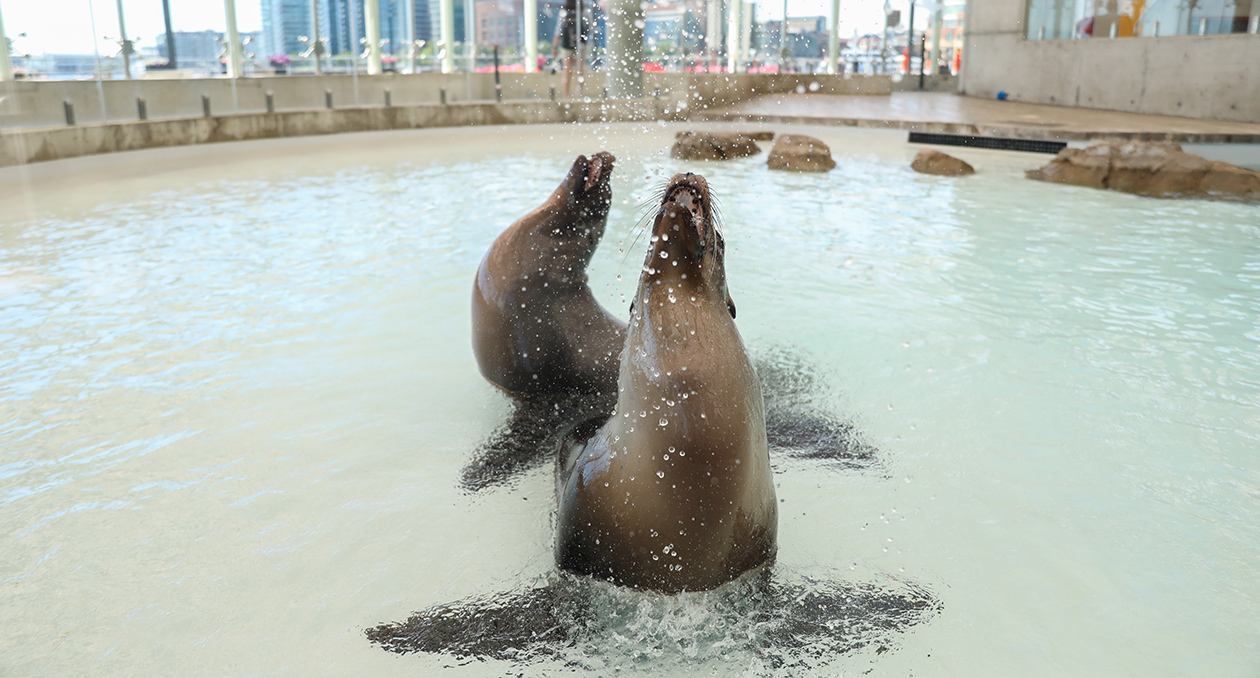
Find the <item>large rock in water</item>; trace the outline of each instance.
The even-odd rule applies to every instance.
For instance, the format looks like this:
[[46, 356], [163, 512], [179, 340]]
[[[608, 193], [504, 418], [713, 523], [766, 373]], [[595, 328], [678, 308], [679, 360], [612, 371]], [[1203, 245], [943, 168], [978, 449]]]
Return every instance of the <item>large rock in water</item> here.
[[783, 135], [778, 138], [768, 158], [769, 169], [804, 172], [824, 172], [833, 169], [836, 165], [826, 144], [817, 138], [801, 135]]
[[1025, 175], [1033, 179], [1097, 188], [1105, 188], [1153, 197], [1206, 197], [1260, 202], [1260, 173], [1221, 162], [1214, 162], [1184, 152], [1179, 144], [1172, 142], [1103, 142], [1084, 149], [1065, 148], [1045, 167], [1028, 171]]
[[[679, 133], [671, 150], [671, 158], [690, 160], [724, 160], [751, 156], [760, 153], [761, 149], [754, 143], [752, 135], [735, 132], [708, 132], [689, 131]], [[759, 136], [765, 133], [754, 133]]]
[[926, 148], [919, 151], [911, 164], [911, 168], [920, 173], [948, 176], [958, 176], [974, 174], [975, 170], [972, 166], [964, 161], [934, 149]]

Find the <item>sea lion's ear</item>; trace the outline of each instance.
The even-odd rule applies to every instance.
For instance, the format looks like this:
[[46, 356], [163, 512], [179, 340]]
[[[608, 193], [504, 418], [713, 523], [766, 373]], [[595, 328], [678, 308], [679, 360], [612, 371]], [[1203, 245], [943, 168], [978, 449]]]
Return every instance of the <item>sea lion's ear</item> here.
[[726, 304], [732, 318], [732, 319], [736, 319], [736, 308], [735, 304], [728, 291], [726, 298]]

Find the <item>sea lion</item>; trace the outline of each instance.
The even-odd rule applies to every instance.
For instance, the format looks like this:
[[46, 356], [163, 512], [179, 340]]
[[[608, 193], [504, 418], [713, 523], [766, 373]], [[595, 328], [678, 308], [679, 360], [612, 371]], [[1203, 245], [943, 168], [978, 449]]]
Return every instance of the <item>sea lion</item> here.
[[564, 180], [543, 205], [515, 222], [496, 239], [479, 266], [472, 296], [473, 349], [480, 371], [491, 382], [515, 397], [581, 393], [613, 393], [626, 325], [601, 308], [590, 289], [585, 272], [605, 230], [611, 199], [609, 182], [615, 158], [605, 151], [590, 157], [578, 156]]
[[635, 297], [619, 372], [617, 405], [610, 418], [586, 440], [579, 429], [557, 461], [558, 526], [554, 553], [560, 568], [630, 587], [669, 593], [713, 589], [771, 561], [776, 553], [777, 507], [768, 453], [763, 401], [759, 382], [735, 324], [724, 269], [724, 241], [716, 226], [707, 182], [697, 174], [678, 174], [668, 184], [654, 222], [652, 242]]

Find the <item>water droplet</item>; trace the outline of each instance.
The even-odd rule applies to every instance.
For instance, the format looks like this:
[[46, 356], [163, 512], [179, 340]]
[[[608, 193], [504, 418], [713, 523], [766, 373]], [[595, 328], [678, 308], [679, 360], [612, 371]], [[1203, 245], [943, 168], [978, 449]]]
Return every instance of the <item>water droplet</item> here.
[[661, 251], [659, 255], [661, 259], [667, 259], [668, 257], [668, 252], [664, 251]]
[[663, 427], [664, 426], [668, 425], [668, 420], [663, 417], [659, 419], [659, 425]]
[[657, 475], [659, 478], [663, 478], [664, 476], [664, 471], [659, 471], [658, 470]]

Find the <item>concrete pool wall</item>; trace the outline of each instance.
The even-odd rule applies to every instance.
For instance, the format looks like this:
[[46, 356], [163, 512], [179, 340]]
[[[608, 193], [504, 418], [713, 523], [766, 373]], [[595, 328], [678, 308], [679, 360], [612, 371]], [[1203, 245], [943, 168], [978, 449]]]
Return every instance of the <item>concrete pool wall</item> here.
[[[178, 145], [365, 131], [482, 125], [685, 119], [693, 112], [779, 92], [810, 91], [826, 94], [890, 95], [893, 82], [888, 76], [854, 77], [815, 75], [646, 73], [648, 97], [640, 100], [603, 100], [604, 73], [587, 73], [586, 101], [551, 102], [551, 88], [559, 89], [558, 75], [500, 73], [501, 102], [492, 73], [467, 74], [284, 76], [239, 79], [10, 82], [0, 88], [0, 120], [8, 129], [0, 130], [0, 167], [112, 152]], [[67, 124], [64, 102], [74, 106], [75, 124]], [[137, 98], [143, 98], [148, 119], [139, 120]], [[210, 115], [205, 115], [203, 96], [209, 100]], [[272, 111], [267, 111], [267, 94], [271, 95]]]
[[[275, 111], [325, 108], [325, 91], [331, 91], [334, 107], [382, 106], [388, 89], [393, 106], [405, 106], [440, 103], [444, 89], [448, 103], [496, 100], [494, 73], [453, 74], [428, 73], [415, 75], [389, 74], [378, 75], [270, 76], [242, 78], [31, 81], [0, 82], [0, 129], [66, 125], [63, 102], [72, 102], [78, 123], [138, 120], [137, 98], [144, 98], [149, 119], [203, 117], [202, 95], [209, 98], [212, 115], [266, 112], [266, 93], [271, 92]], [[889, 95], [893, 85], [891, 76], [861, 76], [849, 78], [834, 75], [645, 73], [645, 91], [666, 98], [687, 98], [695, 102], [722, 105], [764, 94], [788, 92], [817, 83], [816, 93]], [[527, 74], [502, 72], [500, 78], [503, 100], [548, 101], [553, 87], [560, 97], [561, 76], [548, 73]], [[606, 76], [601, 72], [587, 72], [585, 96], [602, 99]]]

